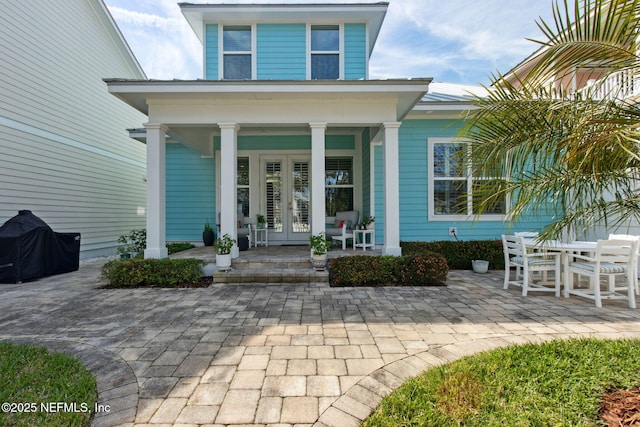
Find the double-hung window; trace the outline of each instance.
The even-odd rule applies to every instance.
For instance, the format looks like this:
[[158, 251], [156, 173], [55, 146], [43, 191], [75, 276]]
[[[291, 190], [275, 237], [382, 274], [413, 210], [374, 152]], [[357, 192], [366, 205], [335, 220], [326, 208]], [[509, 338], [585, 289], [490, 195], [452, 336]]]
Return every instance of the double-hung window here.
[[311, 56], [310, 60], [311, 70], [311, 80], [319, 79], [336, 80], [340, 78], [340, 29], [338, 25], [313, 25], [310, 30], [311, 46]]
[[[470, 148], [470, 144], [445, 138], [430, 138], [428, 143], [429, 151], [429, 220], [450, 220], [465, 219], [477, 214], [476, 204], [480, 201], [473, 198], [473, 186], [492, 178], [472, 176], [471, 169], [466, 161]], [[506, 201], [502, 201], [489, 212], [485, 212], [480, 219], [502, 219], [506, 213]]]
[[336, 212], [353, 210], [354, 189], [353, 168], [353, 157], [326, 157], [325, 162], [325, 190], [326, 196], [325, 205], [327, 217], [335, 216]]
[[223, 78], [235, 80], [248, 80], [252, 78], [252, 35], [251, 26], [223, 26]]

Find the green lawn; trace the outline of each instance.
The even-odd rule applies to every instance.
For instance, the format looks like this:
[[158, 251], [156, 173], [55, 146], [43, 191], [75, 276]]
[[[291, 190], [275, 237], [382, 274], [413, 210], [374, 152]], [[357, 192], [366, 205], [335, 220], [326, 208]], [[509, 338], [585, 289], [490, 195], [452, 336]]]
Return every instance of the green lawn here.
[[48, 352], [46, 348], [29, 345], [16, 345], [0, 341], [0, 403], [3, 407], [0, 411], [0, 426], [88, 426], [97, 400], [96, 382], [91, 373], [75, 358], [67, 355]]
[[557, 341], [536, 345], [532, 344], [509, 347], [475, 355], [429, 370], [405, 383], [402, 387], [385, 397], [378, 408], [362, 425], [367, 427], [380, 426], [398, 427], [421, 426], [595, 426], [602, 425], [598, 412], [602, 394], [613, 389], [629, 389], [640, 384], [640, 340], [614, 340], [574, 339], [566, 341]]

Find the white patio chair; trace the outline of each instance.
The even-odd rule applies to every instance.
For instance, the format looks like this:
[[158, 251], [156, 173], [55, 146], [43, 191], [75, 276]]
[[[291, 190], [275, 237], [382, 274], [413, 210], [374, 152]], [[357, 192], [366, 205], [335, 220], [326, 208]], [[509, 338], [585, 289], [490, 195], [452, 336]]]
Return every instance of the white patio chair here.
[[[536, 238], [540, 235], [539, 234], [538, 232], [530, 231], [523, 231], [519, 232], [514, 232], [513, 235], [517, 237], [532, 238]], [[522, 267], [518, 266], [516, 268], [516, 278], [518, 279], [522, 278]], [[546, 280], [546, 272], [543, 279], [544, 280]], [[530, 252], [535, 252], [534, 250], [530, 250]]]
[[[608, 240], [633, 240], [640, 241], [640, 236], [631, 235], [625, 234], [609, 234]], [[631, 267], [635, 267], [631, 274], [634, 279], [635, 292], [637, 296], [640, 292], [640, 288], [638, 285], [638, 264], [637, 262]], [[611, 275], [610, 281], [615, 278]]]
[[346, 250], [346, 244], [348, 239], [352, 239], [354, 238], [353, 231], [349, 229], [348, 230], [348, 225], [347, 223], [343, 223], [341, 228], [341, 232], [340, 234], [331, 236], [332, 240], [337, 240], [342, 242], [342, 250]]
[[[559, 253], [545, 253], [529, 252], [525, 246], [524, 237], [509, 235], [502, 235], [502, 239], [505, 261], [504, 289], [508, 289], [509, 284], [522, 287], [522, 295], [527, 296], [528, 291], [542, 291], [555, 292], [556, 297], [560, 296], [560, 271], [561, 266]], [[532, 273], [537, 272], [546, 272], [549, 271], [554, 271], [554, 288], [547, 286], [545, 281], [535, 282], [532, 277]], [[519, 268], [523, 269], [521, 277], [516, 276], [515, 280], [510, 279], [511, 267]]]
[[[590, 279], [587, 288], [577, 288], [568, 283], [565, 289], [565, 296], [575, 295], [594, 300], [596, 307], [602, 307], [602, 299], [627, 299], [630, 308], [636, 308], [635, 295], [635, 281], [632, 273], [636, 268], [632, 266], [637, 262], [638, 240], [599, 240], [593, 257], [576, 254], [572, 255], [575, 261], [569, 262], [568, 269], [570, 275], [586, 276]], [[614, 282], [607, 281], [607, 290], [601, 290], [601, 278], [607, 278], [611, 276], [620, 276], [626, 278], [624, 286]]]

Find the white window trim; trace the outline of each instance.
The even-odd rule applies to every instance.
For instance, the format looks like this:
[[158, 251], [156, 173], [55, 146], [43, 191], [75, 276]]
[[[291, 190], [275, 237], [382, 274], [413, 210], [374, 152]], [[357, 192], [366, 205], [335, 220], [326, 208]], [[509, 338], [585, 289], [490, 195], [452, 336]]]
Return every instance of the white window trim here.
[[[254, 187], [250, 191], [250, 214], [247, 222], [255, 223], [256, 214], [263, 213], [264, 203], [261, 198], [264, 183], [261, 176], [260, 163], [262, 158], [271, 156], [276, 158], [283, 155], [306, 156], [311, 156], [311, 150], [238, 150], [236, 157], [249, 157], [250, 181]], [[325, 150], [325, 156], [330, 157], [353, 157], [354, 179], [354, 209], [359, 211], [362, 215], [362, 179], [357, 178], [362, 176], [362, 150], [360, 149], [359, 134], [356, 134], [356, 149], [329, 149]], [[220, 194], [221, 175], [220, 170], [221, 166], [220, 161], [220, 151], [218, 148], [214, 155], [216, 167], [216, 211], [220, 212], [221, 201]], [[328, 217], [324, 219], [332, 224], [336, 217]], [[254, 186], [257, 181], [259, 183], [258, 187]], [[295, 135], [299, 135], [299, 133], [291, 133]], [[288, 134], [284, 132], [281, 134]]]
[[[428, 221], [464, 221], [473, 219], [480, 221], [503, 221], [509, 219], [509, 214], [488, 214], [477, 216], [472, 213], [472, 198], [470, 193], [467, 197], [467, 214], [459, 215], [445, 215], [435, 214], [434, 191], [434, 185], [435, 179], [433, 162], [434, 156], [434, 145], [446, 143], [453, 144], [459, 144], [465, 142], [458, 139], [438, 137], [436, 138], [427, 138], [428, 145], [427, 164], [428, 176]], [[469, 170], [466, 179], [471, 186], [473, 179]], [[506, 200], [507, 211], [508, 211], [509, 199]]]
[[[311, 60], [312, 54], [338, 54], [339, 58], [339, 75], [338, 80], [344, 80], [344, 54], [345, 50], [344, 43], [344, 23], [327, 23], [325, 24], [316, 23], [312, 24], [307, 24], [306, 47], [306, 79], [311, 80], [312, 69], [311, 68]], [[311, 51], [311, 30], [312, 26], [318, 26], [321, 25], [337, 25], [339, 33], [339, 51]]]
[[[357, 179], [355, 174], [356, 164], [356, 157], [354, 152], [353, 154], [337, 155], [325, 155], [325, 166], [326, 164], [326, 159], [331, 158], [350, 158], [352, 162], [352, 184], [337, 184], [331, 185], [327, 184], [325, 179], [325, 190], [328, 188], [334, 188], [338, 189], [347, 188], [353, 190], [353, 198], [352, 202], [354, 207], [353, 208], [355, 211], [357, 205], [356, 186]], [[326, 217], [329, 218], [336, 218], [334, 217]], [[325, 172], [326, 174], [326, 167]]]
[[241, 158], [246, 158], [248, 162], [249, 174], [249, 184], [243, 184], [237, 183], [236, 187], [237, 191], [241, 189], [245, 189], [249, 191], [249, 211], [250, 215], [252, 211], [252, 199], [251, 201], [252, 194], [251, 183], [252, 185], [251, 156], [237, 155], [236, 157], [237, 161]]
[[[251, 54], [251, 80], [255, 80], [257, 75], [257, 58], [256, 54], [257, 50], [257, 44], [256, 33], [257, 29], [256, 24], [236, 24], [230, 25], [218, 24], [218, 39], [219, 43], [218, 56], [218, 75], [220, 80], [224, 80], [224, 58], [225, 54]], [[224, 26], [247, 26], [251, 28], [251, 51], [224, 51]]]

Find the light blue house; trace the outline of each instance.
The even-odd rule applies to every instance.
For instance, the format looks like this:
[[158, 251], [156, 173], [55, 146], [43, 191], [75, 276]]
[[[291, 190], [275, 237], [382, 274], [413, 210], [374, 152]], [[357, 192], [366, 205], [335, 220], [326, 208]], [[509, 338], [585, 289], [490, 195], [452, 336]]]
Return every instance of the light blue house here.
[[[166, 257], [165, 241], [200, 241], [204, 221], [219, 222], [221, 232], [236, 236], [239, 212], [255, 224], [257, 213], [267, 216], [271, 244], [307, 244], [309, 234], [323, 231], [338, 211], [358, 210], [362, 217], [375, 216], [376, 240], [386, 254], [400, 255], [400, 240], [450, 240], [452, 227], [461, 239], [497, 238], [507, 229], [504, 208], [474, 221], [473, 201], [466, 191], [474, 181], [449, 154], [466, 148], [454, 139], [463, 112], [471, 107], [471, 99], [464, 91], [450, 85], [432, 84], [430, 78], [369, 80], [369, 61], [389, 3], [364, 4], [296, 4], [290, 5], [180, 4], [182, 12], [202, 42], [204, 54], [203, 80], [190, 81], [106, 80], [110, 92], [148, 116], [145, 128], [147, 147], [147, 257]], [[531, 221], [525, 228], [532, 229], [540, 225]]]

